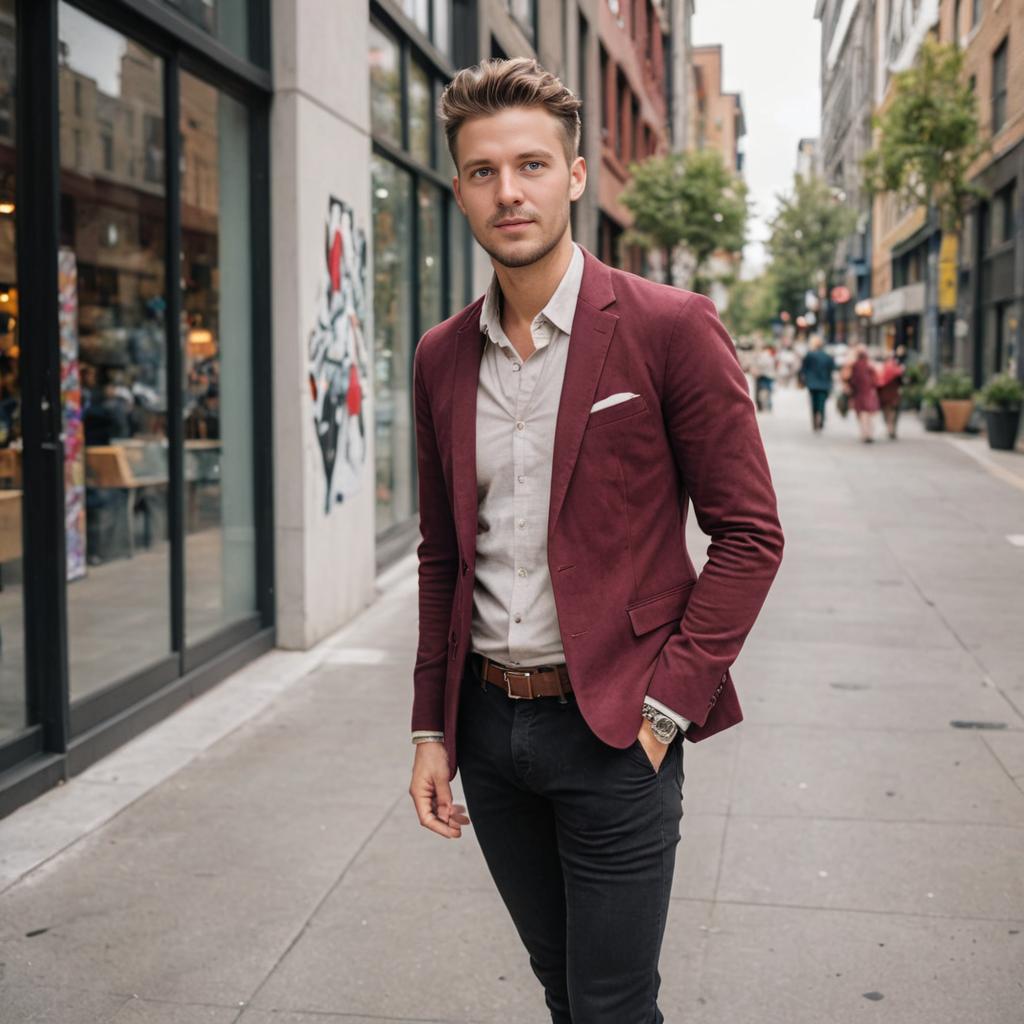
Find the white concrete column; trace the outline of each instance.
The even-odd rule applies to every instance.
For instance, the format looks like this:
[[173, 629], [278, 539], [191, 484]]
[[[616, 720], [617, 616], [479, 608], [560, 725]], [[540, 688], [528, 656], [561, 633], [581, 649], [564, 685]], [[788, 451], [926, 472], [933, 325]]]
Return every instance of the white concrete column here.
[[303, 650], [340, 626], [374, 600], [375, 532], [372, 367], [372, 296], [368, 31], [368, 4], [333, 0], [273, 0], [275, 95], [271, 122], [275, 537], [278, 645]]

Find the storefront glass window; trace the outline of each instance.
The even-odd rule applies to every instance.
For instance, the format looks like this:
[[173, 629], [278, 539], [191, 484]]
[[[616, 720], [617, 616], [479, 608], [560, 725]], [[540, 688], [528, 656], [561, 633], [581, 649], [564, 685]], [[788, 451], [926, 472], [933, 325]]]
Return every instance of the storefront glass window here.
[[452, 197], [447, 204], [448, 218], [449, 276], [448, 316], [460, 311], [469, 301], [468, 288], [468, 226], [465, 218]]
[[375, 367], [374, 372], [377, 529], [381, 530], [411, 515], [415, 507], [412, 494], [411, 461], [412, 444], [411, 421], [412, 250], [410, 233], [411, 177], [388, 160], [374, 155], [371, 161], [373, 203]]
[[187, 642], [192, 645], [256, 610], [255, 528], [253, 503], [251, 253], [249, 194], [248, 113], [243, 105], [202, 81], [184, 72], [181, 77], [181, 155], [182, 285], [185, 387], [185, 617]]
[[425, 35], [429, 36], [430, 32], [430, 4], [429, 0], [403, 0], [403, 6], [405, 14], [410, 18]]
[[371, 119], [373, 131], [397, 146], [402, 146], [401, 121], [401, 88], [399, 47], [394, 39], [375, 24], [370, 23], [369, 53], [371, 104]]
[[26, 725], [22, 576], [22, 500], [21, 477], [22, 442], [20, 420], [21, 398], [19, 374], [18, 294], [16, 248], [14, 93], [15, 89], [15, 23], [14, 0], [0, 0], [0, 740]]
[[446, 55], [450, 56], [451, 52], [451, 0], [434, 0], [433, 17], [434, 15], [433, 40], [438, 49]]
[[61, 186], [59, 272], [63, 410], [66, 441], [67, 592], [71, 694], [79, 697], [150, 665], [170, 652], [166, 355], [165, 340], [165, 253], [163, 119], [163, 63], [155, 54], [65, 3], [59, 4], [59, 28], [62, 59], [59, 69]]
[[422, 180], [418, 188], [419, 277], [418, 283], [419, 299], [419, 324], [421, 333], [441, 322], [444, 318], [442, 310], [444, 298], [442, 286], [442, 221], [444, 197], [438, 188]]
[[245, 58], [249, 58], [249, 42], [248, 21], [250, 0], [161, 0], [165, 5], [173, 9], [189, 21], [217, 39], [236, 54]]
[[431, 82], [425, 70], [417, 62], [411, 61], [409, 72], [409, 149], [413, 157], [425, 164], [431, 164], [431, 131], [434, 119], [431, 98]]

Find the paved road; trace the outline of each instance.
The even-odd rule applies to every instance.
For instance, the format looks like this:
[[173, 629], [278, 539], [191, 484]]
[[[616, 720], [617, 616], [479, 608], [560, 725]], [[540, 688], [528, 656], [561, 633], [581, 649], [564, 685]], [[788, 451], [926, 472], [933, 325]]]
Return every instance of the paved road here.
[[[683, 837], [663, 959], [663, 1004], [669, 1024], [828, 1024], [835, 1022], [1023, 1024], [1024, 1010], [1024, 549], [1007, 538], [1024, 533], [1024, 456], [989, 457], [983, 441], [927, 435], [910, 419], [899, 442], [858, 445], [853, 422], [831, 420], [825, 436], [812, 437], [801, 393], [784, 392], [762, 421], [787, 536], [785, 564], [734, 672], [746, 716], [741, 726], [685, 750]], [[409, 560], [391, 574], [378, 602], [340, 634], [308, 654], [273, 653], [59, 790], [0, 822], [0, 1023], [303, 1024], [416, 1021], [544, 1022], [542, 1000], [471, 835], [446, 843], [418, 829], [405, 794], [411, 752], [406, 735], [415, 617], [415, 577]]]

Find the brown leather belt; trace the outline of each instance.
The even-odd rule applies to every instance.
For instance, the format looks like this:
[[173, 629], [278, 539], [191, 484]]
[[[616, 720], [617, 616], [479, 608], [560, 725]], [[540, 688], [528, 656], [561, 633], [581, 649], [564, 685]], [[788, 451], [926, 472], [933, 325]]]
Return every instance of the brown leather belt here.
[[475, 667], [480, 678], [500, 688], [512, 699], [531, 699], [539, 697], [558, 697], [564, 700], [572, 691], [566, 665], [562, 664], [514, 669], [472, 651]]

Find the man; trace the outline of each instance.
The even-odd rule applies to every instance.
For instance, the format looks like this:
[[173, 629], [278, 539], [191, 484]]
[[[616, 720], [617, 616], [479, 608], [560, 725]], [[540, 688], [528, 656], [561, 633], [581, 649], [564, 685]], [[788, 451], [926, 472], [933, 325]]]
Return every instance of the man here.
[[812, 432], [819, 433], [823, 430], [826, 404], [832, 386], [836, 365], [832, 356], [824, 350], [821, 335], [815, 334], [809, 338], [809, 349], [803, 359], [799, 375], [801, 381], [807, 389], [810, 396], [812, 416]]
[[[476, 239], [490, 256], [495, 275], [485, 296], [423, 336], [413, 358], [422, 542], [419, 546], [419, 641], [414, 672], [412, 795], [421, 824], [439, 835], [456, 839], [469, 822], [466, 808], [452, 802], [450, 782], [458, 769], [483, 855], [531, 960], [555, 1024], [645, 1024], [664, 1020], [657, 1006], [659, 958], [682, 814], [682, 736], [696, 742], [742, 720], [729, 670], [780, 566], [783, 538], [755, 413], [733, 346], [708, 299], [611, 269], [572, 242], [569, 211], [586, 186], [586, 164], [578, 154], [580, 102], [531, 59], [486, 62], [458, 73], [443, 94], [441, 113], [455, 166], [454, 193]], [[684, 528], [688, 499], [713, 543], [699, 580], [686, 550]]]

